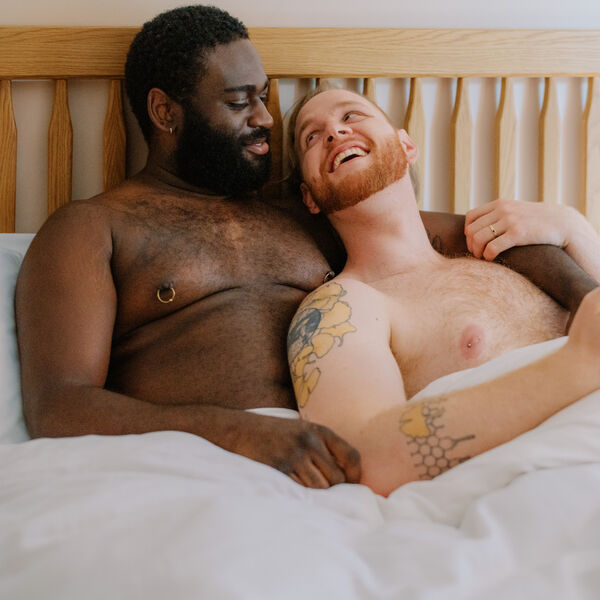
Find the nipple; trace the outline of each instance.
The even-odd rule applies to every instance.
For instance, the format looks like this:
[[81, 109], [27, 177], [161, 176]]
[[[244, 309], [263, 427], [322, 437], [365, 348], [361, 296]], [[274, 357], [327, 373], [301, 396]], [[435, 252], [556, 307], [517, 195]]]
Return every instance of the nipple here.
[[335, 277], [335, 272], [331, 270], [330, 270], [324, 275], [323, 279], [323, 283], [326, 283]]
[[173, 283], [167, 283], [158, 288], [156, 293], [158, 301], [164, 304], [167, 304], [173, 301], [175, 297], [175, 291]]
[[484, 333], [482, 328], [477, 325], [469, 325], [463, 332], [460, 339], [460, 346], [461, 354], [465, 359], [472, 360], [479, 358], [482, 354], [484, 349]]

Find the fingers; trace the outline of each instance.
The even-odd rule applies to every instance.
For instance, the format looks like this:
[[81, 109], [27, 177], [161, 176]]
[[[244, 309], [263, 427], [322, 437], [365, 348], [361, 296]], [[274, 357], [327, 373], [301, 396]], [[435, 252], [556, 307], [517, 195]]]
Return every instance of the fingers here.
[[467, 235], [467, 246], [470, 252], [477, 258], [482, 258], [489, 244], [497, 241], [506, 231], [505, 227], [502, 220], [496, 220], [494, 213], [490, 213], [481, 217], [470, 225]]
[[345, 475], [338, 465], [335, 458], [330, 452], [322, 438], [332, 433], [327, 428], [321, 428], [313, 431], [304, 431], [300, 438], [300, 443], [301, 449], [306, 455], [302, 462], [302, 467], [295, 469], [307, 483], [308, 487], [325, 488], [347, 481]]
[[470, 225], [478, 219], [483, 216], [489, 213], [495, 209], [495, 202], [490, 202], [472, 209], [467, 212], [465, 216], [465, 235], [467, 235], [467, 231]]
[[304, 460], [297, 466], [296, 470], [289, 475], [296, 481], [306, 487], [316, 489], [326, 489], [330, 487], [330, 483], [312, 461], [308, 460]]
[[326, 444], [329, 451], [335, 458], [336, 462], [345, 474], [345, 480], [349, 483], [359, 483], [361, 476], [360, 454], [357, 450], [331, 431], [329, 431], [329, 435], [325, 439]]
[[360, 455], [356, 450], [332, 431], [326, 427], [310, 423], [292, 437], [292, 445], [288, 447], [287, 457], [282, 455], [270, 464], [287, 475], [296, 482], [306, 487], [318, 489], [325, 489], [333, 485], [346, 482], [351, 483], [359, 483], [361, 474], [360, 467]]

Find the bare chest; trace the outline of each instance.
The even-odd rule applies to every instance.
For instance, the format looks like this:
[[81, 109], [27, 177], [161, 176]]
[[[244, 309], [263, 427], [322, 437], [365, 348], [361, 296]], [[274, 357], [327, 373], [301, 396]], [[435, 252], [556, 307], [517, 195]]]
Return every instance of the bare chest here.
[[445, 262], [444, 267], [426, 274], [399, 278], [394, 282], [388, 282], [386, 294], [389, 298], [392, 330], [392, 350], [402, 371], [407, 397], [411, 397], [433, 380], [445, 374], [476, 366], [510, 350], [554, 338], [563, 335], [567, 317], [566, 312], [525, 278], [501, 266], [471, 259], [453, 259]]
[[275, 286], [287, 286], [308, 292], [320, 284], [329, 267], [314, 236], [293, 218], [282, 211], [255, 202], [233, 206], [220, 201], [195, 207], [174, 206], [157, 214], [141, 211], [123, 220], [114, 244], [113, 274], [119, 300], [115, 331], [116, 335], [211, 298], [211, 307], [219, 295], [234, 290], [245, 292], [255, 290], [266, 295]]

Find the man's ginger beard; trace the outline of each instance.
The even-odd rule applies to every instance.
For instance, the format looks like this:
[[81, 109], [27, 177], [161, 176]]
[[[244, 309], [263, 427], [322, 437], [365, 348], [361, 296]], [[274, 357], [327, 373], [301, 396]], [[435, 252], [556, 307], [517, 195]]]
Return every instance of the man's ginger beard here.
[[[325, 214], [336, 212], [355, 205], [392, 184], [403, 177], [406, 173], [408, 166], [406, 155], [397, 135], [393, 133], [372, 149], [369, 155], [372, 159], [372, 163], [367, 169], [363, 169], [350, 173], [341, 180], [333, 182], [325, 176], [312, 183], [305, 182], [309, 188], [315, 202], [321, 211]], [[362, 160], [362, 158], [356, 158], [351, 160]]]

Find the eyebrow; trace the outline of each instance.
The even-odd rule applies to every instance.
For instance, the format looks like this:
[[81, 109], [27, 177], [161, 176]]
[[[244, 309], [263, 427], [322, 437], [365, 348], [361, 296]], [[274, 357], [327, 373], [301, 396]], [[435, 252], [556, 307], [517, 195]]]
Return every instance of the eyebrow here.
[[[227, 88], [224, 90], [226, 93], [237, 92], [246, 92], [253, 93], [257, 91], [257, 86], [249, 84], [239, 86]], [[263, 91], [267, 89], [269, 85], [269, 81], [270, 80], [266, 79], [262, 89], [259, 91]]]
[[[335, 108], [345, 108], [353, 106], [364, 108], [364, 106], [355, 100], [348, 100], [339, 103], [335, 105]], [[299, 144], [302, 140], [304, 131], [308, 128], [312, 121], [310, 120], [304, 124], [300, 129], [297, 138]]]

